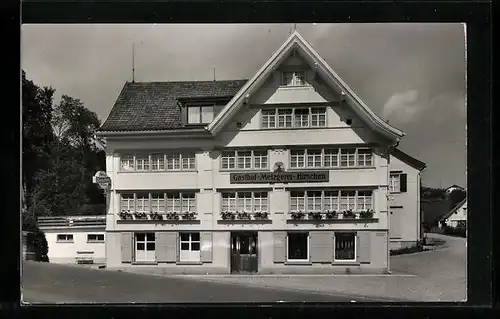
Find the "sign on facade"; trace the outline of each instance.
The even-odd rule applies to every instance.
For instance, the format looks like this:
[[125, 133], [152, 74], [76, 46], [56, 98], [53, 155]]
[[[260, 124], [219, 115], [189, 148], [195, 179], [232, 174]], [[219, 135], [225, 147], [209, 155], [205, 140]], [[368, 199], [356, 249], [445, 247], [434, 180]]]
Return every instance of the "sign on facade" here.
[[292, 172], [276, 171], [274, 172], [244, 173], [230, 173], [230, 184], [242, 184], [265, 183], [302, 183], [325, 182], [329, 181], [329, 171], [316, 171], [296, 172]]
[[111, 183], [111, 178], [103, 171], [99, 171], [94, 175], [93, 179], [93, 183], [97, 184], [100, 189], [106, 190], [110, 187]]

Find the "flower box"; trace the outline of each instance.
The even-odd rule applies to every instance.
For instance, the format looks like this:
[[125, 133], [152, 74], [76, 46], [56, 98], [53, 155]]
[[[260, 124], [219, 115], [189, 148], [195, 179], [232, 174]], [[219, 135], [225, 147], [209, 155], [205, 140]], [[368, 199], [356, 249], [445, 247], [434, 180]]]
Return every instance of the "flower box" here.
[[182, 218], [184, 220], [194, 220], [195, 218], [196, 213], [194, 212], [187, 212], [187, 211], [183, 213]]
[[237, 212], [236, 214], [239, 220], [250, 220], [251, 218], [250, 214], [246, 212]]
[[303, 212], [299, 211], [300, 212], [292, 212], [291, 215], [292, 219], [295, 220], [300, 220], [304, 219], [305, 215]]
[[135, 212], [134, 215], [135, 219], [141, 220], [145, 220], [148, 219], [147, 214], [143, 212]]
[[268, 219], [268, 213], [266, 212], [255, 212], [254, 215], [254, 219], [257, 220], [264, 220]]
[[354, 219], [356, 218], [356, 214], [351, 210], [347, 210], [343, 212], [343, 218], [346, 219]]
[[178, 220], [179, 218], [179, 216], [177, 212], [169, 212], [166, 214], [167, 220]]
[[151, 219], [154, 220], [163, 220], [163, 216], [157, 212], [151, 212], [150, 215]]
[[234, 220], [236, 218], [236, 214], [234, 212], [230, 212], [228, 211], [226, 212], [221, 212], [220, 215], [221, 213], [221, 218], [224, 220]]
[[308, 219], [317, 220], [321, 220], [322, 218], [322, 214], [319, 212], [309, 212], [308, 215]]
[[372, 210], [367, 210], [365, 211], [361, 211], [359, 214], [360, 218], [364, 219], [373, 218], [374, 214], [374, 211]]
[[120, 219], [125, 220], [131, 220], [133, 219], [133, 215], [129, 212], [131, 211], [122, 211], [118, 214], [120, 218]]
[[330, 219], [328, 220], [334, 219], [338, 219], [339, 216], [337, 212], [335, 211], [327, 211], [325, 215], [325, 219]]

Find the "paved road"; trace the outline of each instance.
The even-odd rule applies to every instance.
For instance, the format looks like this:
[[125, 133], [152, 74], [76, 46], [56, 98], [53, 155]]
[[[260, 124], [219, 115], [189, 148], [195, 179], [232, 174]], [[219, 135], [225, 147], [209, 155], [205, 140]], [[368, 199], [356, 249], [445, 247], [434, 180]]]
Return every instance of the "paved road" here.
[[86, 303], [91, 302], [124, 303], [134, 302], [145, 303], [160, 303], [209, 302], [274, 302], [278, 301], [297, 302], [305, 301], [320, 302], [349, 302], [355, 299], [348, 296], [286, 291], [278, 289], [261, 288], [221, 283], [200, 282], [178, 278], [169, 278], [120, 272], [92, 269], [76, 266], [70, 266], [24, 261], [23, 266], [23, 301], [33, 303]]

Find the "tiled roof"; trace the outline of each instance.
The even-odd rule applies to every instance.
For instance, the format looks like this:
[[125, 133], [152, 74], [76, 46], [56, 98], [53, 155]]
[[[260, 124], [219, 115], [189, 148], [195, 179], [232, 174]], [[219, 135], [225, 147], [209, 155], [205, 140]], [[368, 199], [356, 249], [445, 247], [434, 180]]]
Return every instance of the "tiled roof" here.
[[177, 100], [181, 98], [233, 97], [248, 80], [228, 80], [226, 81], [200, 81], [178, 82], [127, 82], [124, 86], [113, 107], [108, 117], [98, 131], [149, 131], [162, 130], [183, 129], [180, 110], [177, 104]]
[[396, 148], [392, 148], [391, 150], [391, 154], [400, 160], [417, 169], [421, 171], [422, 170], [426, 167], [425, 163], [411, 156]]
[[442, 216], [440, 220], [444, 220], [451, 216], [455, 211], [467, 201], [467, 198], [464, 198], [463, 200], [458, 203], [448, 212], [444, 215]]

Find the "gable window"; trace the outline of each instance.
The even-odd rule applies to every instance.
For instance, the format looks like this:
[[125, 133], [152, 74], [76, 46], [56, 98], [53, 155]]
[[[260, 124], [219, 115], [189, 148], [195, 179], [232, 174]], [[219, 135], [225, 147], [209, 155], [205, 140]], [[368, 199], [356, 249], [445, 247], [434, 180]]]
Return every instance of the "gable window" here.
[[311, 108], [311, 127], [325, 127], [326, 125], [326, 113], [324, 108]]
[[213, 105], [209, 105], [207, 106], [188, 106], [188, 124], [207, 124], [211, 122], [213, 120], [214, 116], [214, 107]]
[[244, 191], [242, 192], [223, 192], [221, 195], [221, 211], [224, 212], [245, 212], [249, 213], [258, 212], [267, 212], [268, 208], [268, 192], [256, 192]]
[[265, 128], [272, 128], [276, 127], [276, 109], [265, 109], [267, 110], [262, 110], [261, 114], [262, 120], [262, 127]]
[[406, 174], [399, 172], [390, 172], [389, 179], [389, 192], [394, 193], [402, 192], [406, 192], [407, 188], [407, 174]]
[[355, 161], [356, 149], [341, 149], [340, 156], [340, 166], [343, 167], [354, 167], [355, 165]]
[[268, 165], [268, 150], [250, 151], [241, 151], [226, 151], [221, 153], [221, 169], [237, 169], [241, 170], [256, 169], [267, 169]]
[[88, 234], [87, 237], [87, 242], [91, 243], [96, 242], [104, 242], [104, 234]]
[[282, 86], [305, 86], [306, 84], [305, 79], [306, 81], [306, 72], [304, 71], [285, 71], [283, 72], [282, 73]]
[[287, 242], [288, 250], [287, 254], [288, 260], [299, 261], [309, 261], [309, 233], [288, 233], [287, 238]]
[[321, 167], [322, 165], [322, 153], [321, 149], [315, 150], [308, 149], [307, 152], [307, 167], [312, 167], [310, 168], [317, 167]]
[[292, 127], [293, 119], [293, 110], [291, 109], [278, 109], [278, 127], [281, 128], [290, 128]]
[[357, 165], [360, 166], [371, 166], [373, 165], [372, 160], [372, 150], [370, 149], [358, 149], [357, 152]]
[[121, 194], [121, 198], [120, 209], [122, 211], [135, 211], [135, 207], [134, 194]]
[[339, 165], [338, 159], [339, 155], [339, 149], [324, 149], [324, 158], [323, 165], [326, 167], [338, 167]]
[[296, 128], [319, 127], [326, 127], [326, 108], [306, 108], [287, 108], [265, 109], [261, 110], [261, 122], [262, 128]]
[[295, 127], [300, 128], [305, 127], [309, 127], [309, 109], [304, 108], [302, 109], [296, 109], [294, 110], [295, 118]]
[[73, 241], [73, 235], [71, 234], [58, 234], [57, 237], [57, 242], [61, 242], [72, 243]]
[[354, 261], [356, 258], [356, 233], [350, 232], [335, 232], [334, 237], [335, 246], [334, 259], [336, 261]]
[[193, 233], [180, 233], [180, 261], [200, 261], [200, 233], [195, 232]]

